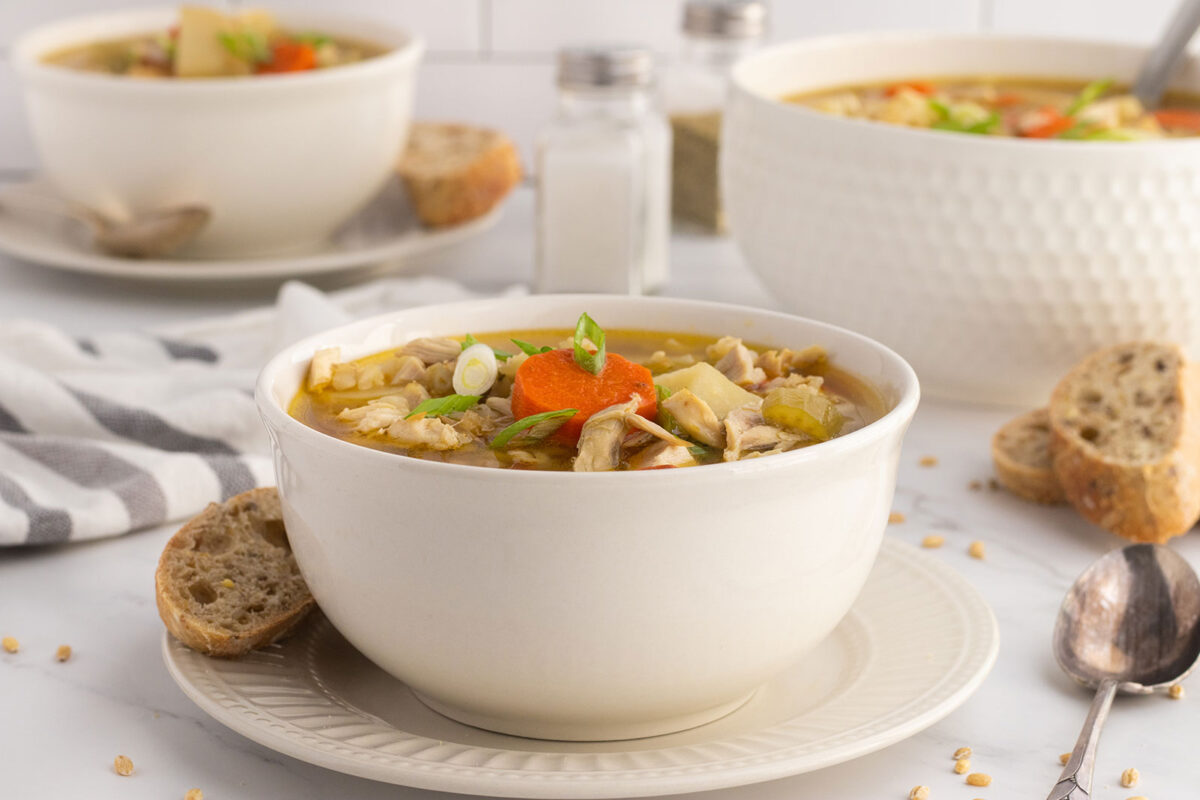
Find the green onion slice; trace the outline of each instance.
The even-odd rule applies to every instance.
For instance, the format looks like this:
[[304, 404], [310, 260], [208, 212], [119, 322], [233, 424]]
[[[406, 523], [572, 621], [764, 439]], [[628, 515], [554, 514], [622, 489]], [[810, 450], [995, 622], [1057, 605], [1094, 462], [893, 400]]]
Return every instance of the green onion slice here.
[[420, 414], [428, 416], [444, 416], [449, 414], [468, 410], [478, 404], [481, 398], [477, 395], [466, 395], [452, 394], [443, 397], [431, 398], [420, 403], [409, 413], [404, 418], [408, 419]]
[[253, 63], [262, 63], [269, 62], [272, 56], [265, 37], [255, 32], [249, 31], [234, 32], [219, 32], [217, 36], [219, 43], [234, 57]]
[[673, 433], [680, 429], [676, 418], [668, 411], [662, 407], [662, 403], [672, 395], [671, 390], [661, 385], [655, 384], [658, 405], [657, 412], [657, 421], [660, 426]]
[[[468, 333], [464, 338], [461, 346], [461, 350], [465, 350], [469, 347], [479, 343], [477, 339], [472, 334]], [[513, 354], [492, 347], [491, 349], [497, 360], [504, 361], [513, 356]]]
[[1074, 116], [1101, 97], [1114, 83], [1113, 78], [1105, 78], [1091, 82], [1084, 87], [1064, 112], [1065, 116]]
[[[605, 334], [601, 327], [585, 312], [580, 315], [574, 335], [574, 357], [577, 364], [582, 368], [595, 375], [599, 375], [604, 368], [606, 357]], [[590, 340], [597, 348], [597, 353], [591, 353], [584, 347], [583, 342], [585, 338]]]
[[523, 352], [527, 355], [534, 355], [554, 351], [553, 347], [547, 346], [537, 347], [530, 343], [520, 340], [514, 338], [510, 340]]
[[492, 449], [502, 449], [510, 444], [525, 445], [539, 441], [551, 435], [569, 419], [578, 413], [578, 409], [562, 409], [531, 415], [516, 421], [499, 432], [490, 445]]

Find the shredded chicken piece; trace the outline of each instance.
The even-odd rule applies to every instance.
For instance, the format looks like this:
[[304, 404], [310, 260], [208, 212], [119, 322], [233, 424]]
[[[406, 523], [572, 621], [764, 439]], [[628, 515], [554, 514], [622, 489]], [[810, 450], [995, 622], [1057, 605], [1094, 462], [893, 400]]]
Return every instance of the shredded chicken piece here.
[[788, 348], [784, 348], [780, 354], [784, 364], [790, 371], [806, 371], [827, 361], [828, 354], [824, 347], [817, 345], [812, 345], [795, 352]]
[[421, 403], [431, 398], [430, 394], [420, 382], [413, 381], [397, 388], [399, 395], [405, 399], [411, 408], [415, 408]]
[[522, 351], [498, 363], [498, 373], [503, 376], [511, 378], [515, 376], [518, 369], [530, 356]]
[[497, 429], [497, 417], [485, 405], [463, 412], [455, 425], [459, 432], [467, 435], [478, 437]]
[[370, 400], [366, 405], [353, 408], [345, 408], [338, 415], [338, 420], [354, 423], [354, 430], [363, 433], [377, 432], [387, 428], [410, 412], [411, 406], [402, 395], [394, 394]]
[[485, 405], [501, 416], [512, 417], [511, 399], [506, 397], [501, 397], [489, 396], [485, 401]]
[[360, 366], [357, 373], [356, 388], [360, 390], [368, 390], [381, 387], [387, 383], [382, 365], [374, 363]]
[[769, 452], [784, 452], [812, 441], [806, 437], [786, 431], [766, 423], [761, 414], [759, 406], [748, 404], [731, 412], [725, 418], [726, 445], [723, 457], [725, 461], [736, 461], [744, 458]]
[[408, 342], [399, 350], [401, 354], [412, 355], [420, 359], [426, 365], [432, 365], [441, 362], [455, 360], [462, 350], [462, 343], [449, 337], [423, 337]]
[[725, 429], [709, 404], [688, 389], [680, 389], [661, 402], [662, 408], [673, 415], [685, 432], [698, 441], [708, 446], [724, 449], [726, 440]]
[[690, 443], [668, 431], [656, 423], [634, 412], [627, 415], [626, 424], [630, 426], [676, 446], [689, 447]]
[[426, 370], [424, 362], [418, 357], [411, 355], [400, 355], [393, 358], [385, 369], [385, 375], [390, 375], [389, 382], [393, 385], [419, 380], [424, 377]]
[[439, 397], [453, 393], [453, 377], [454, 369], [451, 363], [443, 361], [434, 363], [429, 365], [423, 377], [419, 381], [429, 392], [432, 396]]
[[755, 366], [763, 370], [765, 376], [768, 380], [780, 377], [784, 374], [786, 368], [781, 355], [779, 351], [771, 349], [766, 351], [759, 355], [755, 362]]
[[308, 377], [308, 390], [313, 391], [321, 391], [331, 383], [334, 366], [341, 361], [341, 352], [339, 347], [317, 349], [311, 360]]
[[761, 383], [767, 379], [764, 370], [755, 366], [756, 355], [739, 340], [735, 340], [735, 344], [714, 364], [715, 368], [722, 373], [733, 382], [743, 387], [754, 384]]
[[391, 424], [387, 430], [387, 435], [399, 445], [407, 447], [424, 447], [439, 451], [456, 449], [471, 441], [470, 435], [460, 434], [452, 425], [437, 417], [420, 417], [409, 419], [400, 419]]
[[690, 466], [696, 464], [695, 459], [688, 448], [671, 444], [666, 441], [658, 441], [631, 456], [628, 462], [629, 468], [635, 470], [650, 469], [669, 466], [674, 467]]
[[573, 465], [573, 471], [610, 471], [616, 469], [619, 463], [621, 447], [629, 415], [636, 414], [639, 402], [636, 397], [627, 402], [610, 406], [594, 414], [584, 423], [578, 445], [578, 452]]
[[820, 391], [824, 381], [823, 377], [815, 375], [806, 375], [799, 373], [793, 373], [783, 377], [773, 378], [758, 386], [755, 390], [765, 393], [773, 389], [783, 387], [809, 387], [816, 391]]
[[688, 353], [674, 357], [670, 356], [663, 350], [657, 350], [643, 363], [654, 375], [693, 365], [696, 361], [695, 355]]
[[358, 370], [355, 364], [347, 362], [334, 365], [332, 371], [331, 388], [336, 391], [343, 391], [356, 388], [358, 379]]

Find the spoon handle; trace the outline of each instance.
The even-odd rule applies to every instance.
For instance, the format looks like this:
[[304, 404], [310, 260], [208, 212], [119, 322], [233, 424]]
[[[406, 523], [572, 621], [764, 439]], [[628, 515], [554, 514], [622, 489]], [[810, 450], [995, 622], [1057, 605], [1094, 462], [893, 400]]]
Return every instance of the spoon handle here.
[[1075, 747], [1056, 785], [1046, 800], [1086, 800], [1091, 797], [1090, 791], [1100, 733], [1117, 690], [1117, 681], [1109, 679], [1100, 683]]
[[1180, 57], [1200, 25], [1200, 0], [1183, 0], [1154, 48], [1150, 53], [1140, 70], [1133, 88], [1133, 93], [1145, 107], [1152, 110], [1158, 107], [1162, 95], [1178, 63]]

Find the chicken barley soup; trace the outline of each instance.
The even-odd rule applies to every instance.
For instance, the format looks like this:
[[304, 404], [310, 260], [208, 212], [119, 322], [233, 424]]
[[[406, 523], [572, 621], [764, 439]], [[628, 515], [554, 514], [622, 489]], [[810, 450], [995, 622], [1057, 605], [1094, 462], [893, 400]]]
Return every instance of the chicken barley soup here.
[[1065, 80], [1010, 79], [973, 77], [905, 81], [838, 88], [787, 96], [784, 100], [835, 115], [966, 134], [1043, 139], [1107, 141], [1131, 141], [1200, 136], [1200, 97], [1182, 94], [1168, 94], [1161, 109], [1148, 112], [1128, 90], [1108, 78], [1087, 83]]
[[289, 31], [281, 28], [269, 12], [256, 10], [227, 14], [206, 7], [182, 6], [177, 24], [166, 30], [76, 45], [47, 55], [42, 59], [46, 63], [78, 70], [139, 78], [187, 78], [228, 77], [309, 71], [349, 64], [382, 54], [385, 48], [365, 42], [330, 36], [318, 31]]
[[398, 348], [351, 361], [342, 361], [339, 347], [319, 350], [312, 358], [306, 381], [290, 404], [289, 414], [313, 428], [353, 443], [407, 456], [475, 466], [584, 472], [685, 467], [771, 455], [819, 443], [855, 430], [884, 414], [882, 397], [867, 382], [831, 364], [824, 349], [815, 345], [796, 350], [752, 347], [737, 338], [631, 330], [604, 331], [585, 313], [574, 330], [536, 330], [416, 339]]

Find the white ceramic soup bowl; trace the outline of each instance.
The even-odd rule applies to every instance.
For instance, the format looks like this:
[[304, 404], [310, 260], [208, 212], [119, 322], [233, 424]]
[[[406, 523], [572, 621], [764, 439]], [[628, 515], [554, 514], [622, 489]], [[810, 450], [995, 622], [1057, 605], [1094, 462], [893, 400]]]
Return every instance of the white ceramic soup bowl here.
[[[729, 712], [830, 633], [858, 595], [876, 556], [891, 505], [902, 437], [918, 404], [916, 375], [898, 355], [868, 338], [824, 324], [772, 312], [694, 301], [620, 297], [552, 295], [481, 301], [400, 311], [331, 330], [287, 348], [264, 368], [255, 395], [271, 438], [287, 530], [301, 569], [324, 613], [356, 648], [411, 687], [432, 708], [477, 727], [537, 738], [597, 740], [648, 736], [698, 725]], [[515, 471], [431, 462], [364, 448], [313, 430], [286, 414], [316, 348], [337, 345], [346, 359], [390, 348], [415, 337], [535, 328], [572, 328], [583, 309], [604, 326], [733, 335], [774, 346], [824, 344], [836, 362], [879, 387], [891, 411], [865, 428], [808, 449], [735, 463], [646, 472], [582, 473]]]
[[405, 142], [410, 121], [416, 70], [424, 46], [417, 37], [385, 25], [350, 21], [330, 16], [279, 15], [284, 28], [360, 39], [386, 47], [387, 53], [358, 63], [304, 73], [209, 79], [139, 79], [78, 71], [43, 63], [43, 56], [73, 45], [167, 29], [177, 18], [177, 9], [140, 9], [72, 19], [40, 27], [19, 38], [11, 56], [23, 87], [32, 135], [46, 175], [65, 197], [118, 219], [183, 204], [198, 203], [211, 209], [212, 219], [188, 252], [203, 256], [247, 256], [296, 252], [316, 248], [382, 188]]
[[[1054, 384], [1081, 356], [1101, 346], [1148, 337], [1179, 341], [1200, 356], [1200, 139], [1135, 143], [1020, 140], [929, 131], [836, 117], [778, 101], [790, 93], [902, 78], [980, 75], [1132, 79], [1146, 51], [1138, 46], [1007, 36], [878, 33], [792, 42], [747, 57], [735, 67], [722, 144], [723, 191], [731, 228], [745, 258], [787, 310], [850, 327], [892, 346], [915, 366], [927, 394], [976, 401], [1042, 405]], [[1191, 57], [1179, 74], [1175, 87], [1200, 90], [1200, 64]]]

